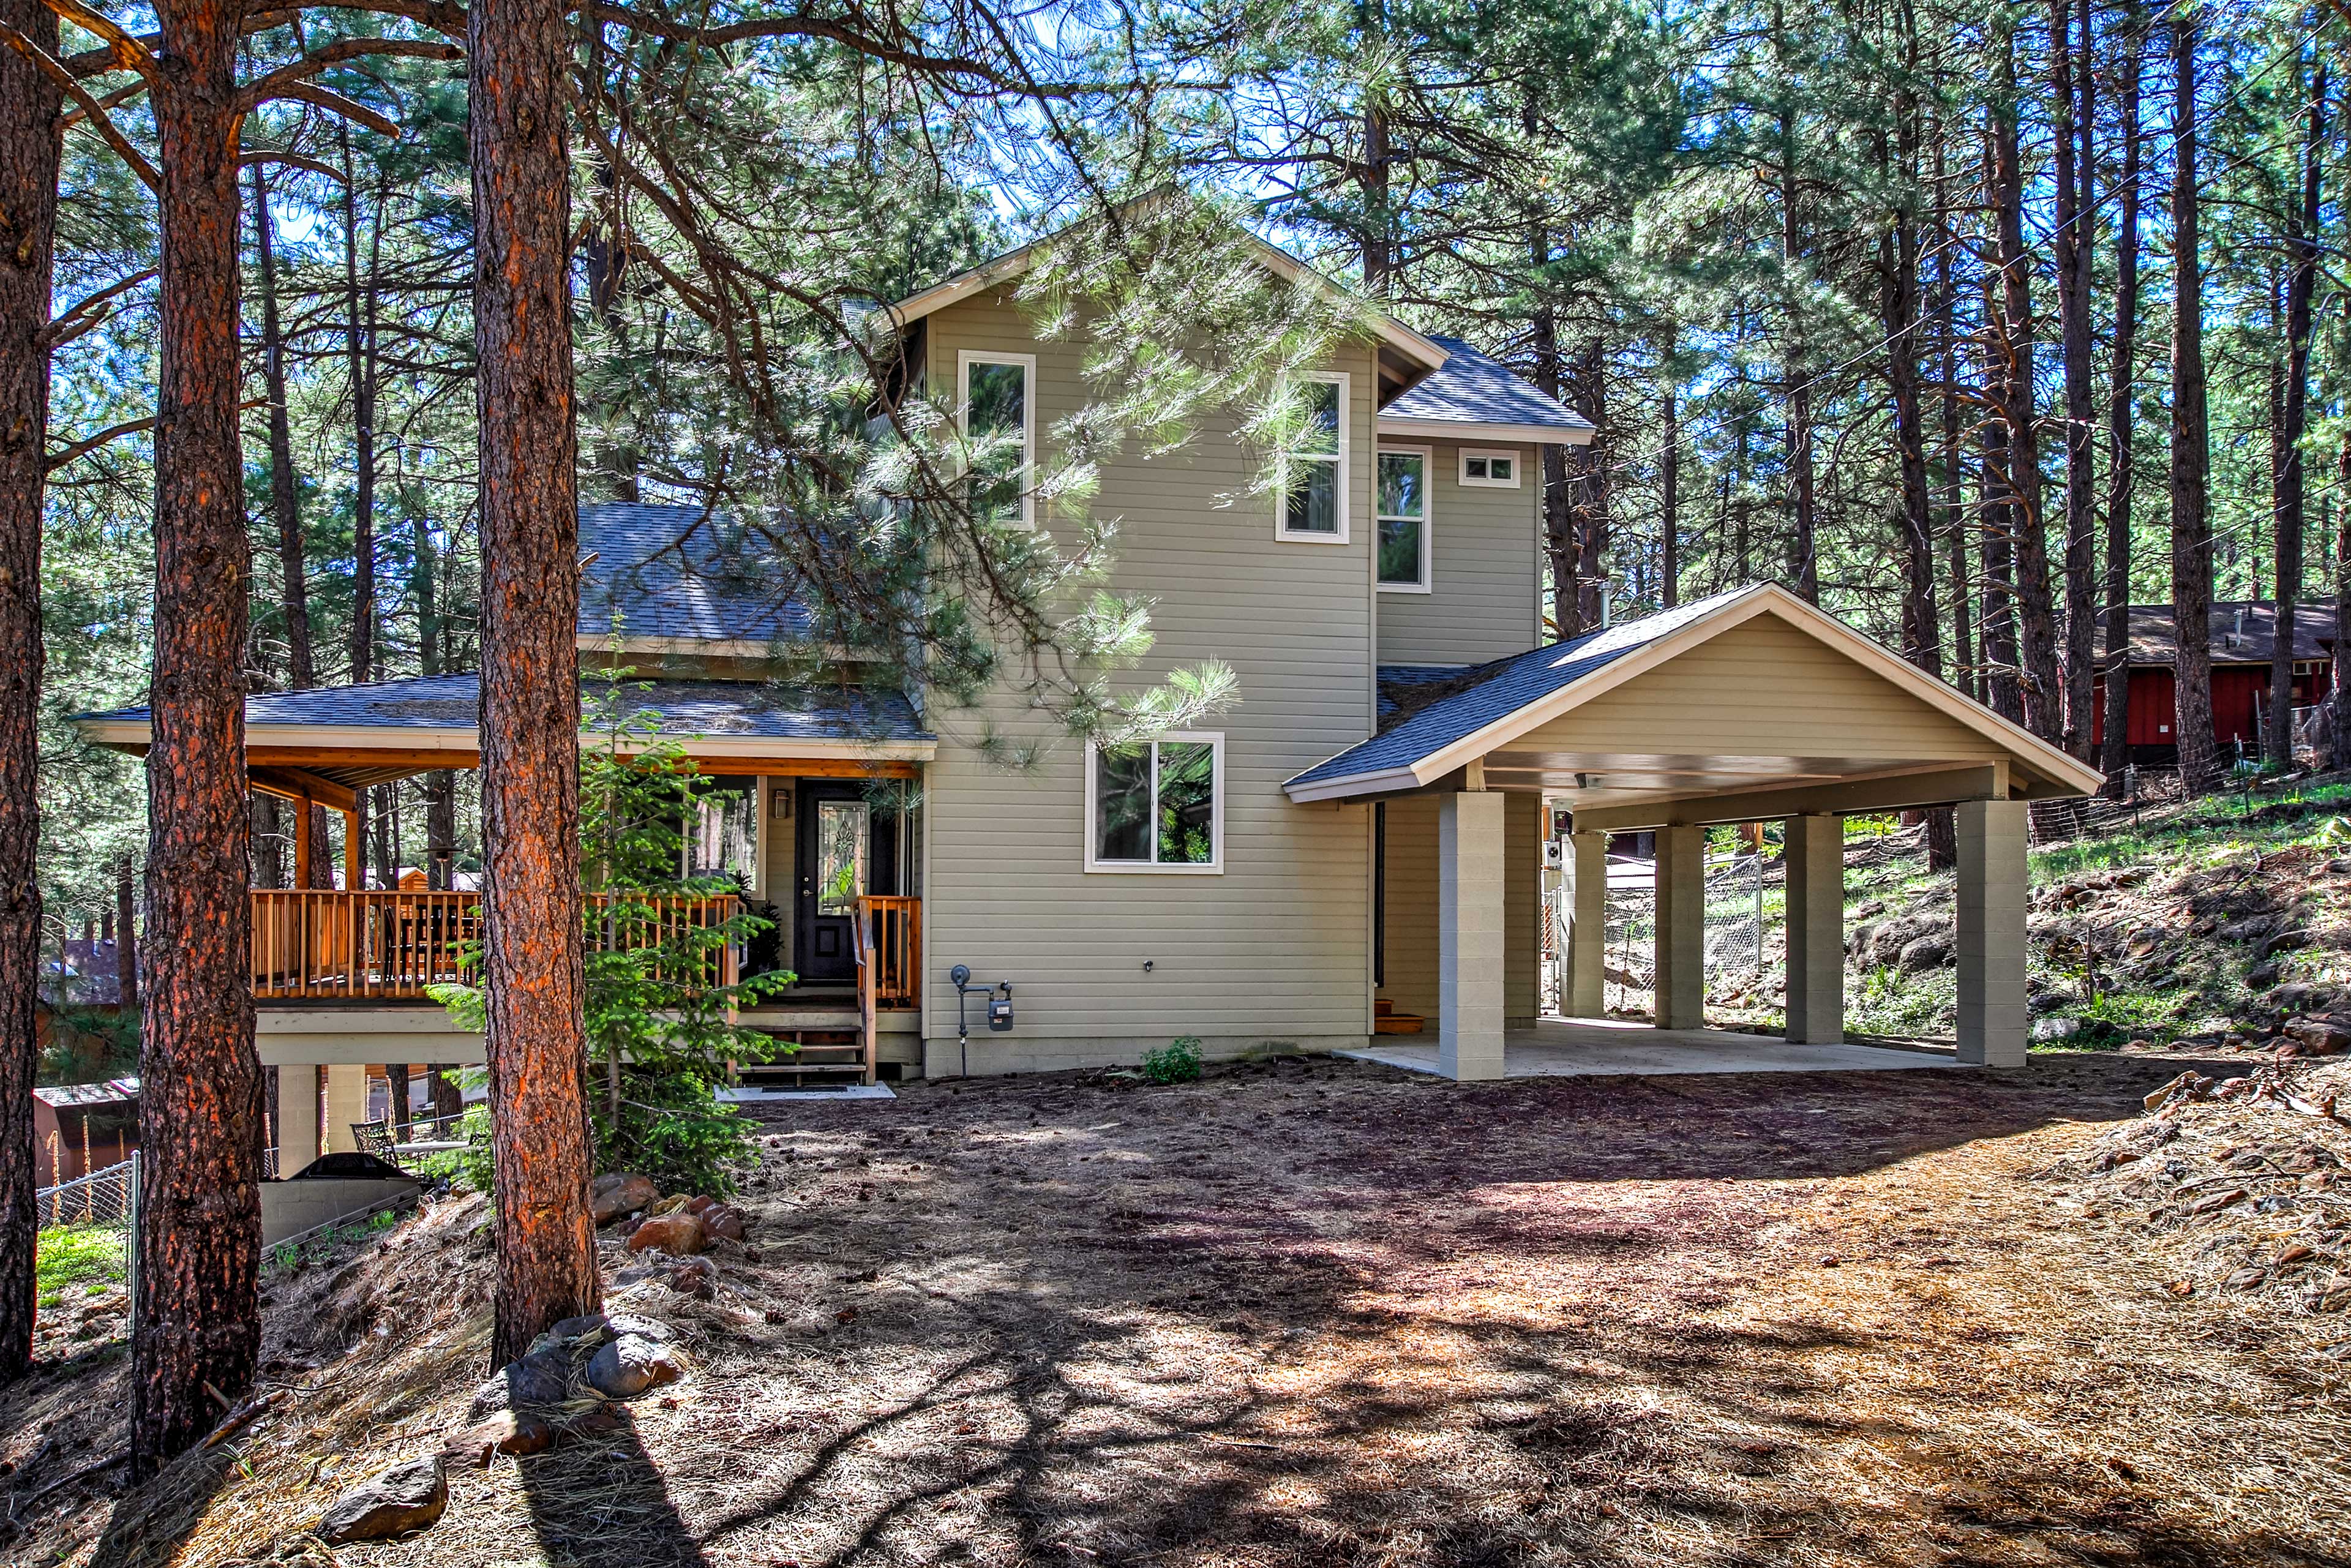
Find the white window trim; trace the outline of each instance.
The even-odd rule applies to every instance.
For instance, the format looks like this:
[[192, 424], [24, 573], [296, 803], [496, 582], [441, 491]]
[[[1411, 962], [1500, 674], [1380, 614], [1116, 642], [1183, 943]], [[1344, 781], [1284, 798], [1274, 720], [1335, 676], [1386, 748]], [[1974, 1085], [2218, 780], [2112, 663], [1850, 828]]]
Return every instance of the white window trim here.
[[1037, 471], [1037, 447], [1036, 428], [1038, 392], [1037, 356], [1032, 353], [1006, 352], [964, 350], [958, 351], [956, 413], [958, 431], [969, 440], [968, 417], [970, 407], [969, 379], [973, 365], [1018, 365], [1024, 369], [1022, 486], [1019, 527], [1035, 528], [1035, 488]]
[[1420, 519], [1419, 581], [1413, 583], [1392, 583], [1378, 580], [1379, 525], [1389, 519], [1380, 507], [1380, 477], [1375, 455], [1373, 486], [1375, 528], [1372, 549], [1375, 587], [1378, 592], [1427, 594], [1434, 591], [1433, 554], [1434, 507], [1433, 497], [1435, 465], [1432, 447], [1384, 443], [1377, 449], [1379, 455], [1392, 454], [1416, 455], [1423, 459], [1422, 513]]
[[1338, 388], [1338, 437], [1336, 504], [1338, 527], [1335, 533], [1326, 534], [1290, 531], [1287, 527], [1288, 455], [1283, 453], [1274, 497], [1273, 523], [1276, 539], [1290, 544], [1344, 545], [1350, 543], [1352, 373], [1344, 371], [1303, 372], [1301, 380], [1333, 384]]
[[[1521, 487], [1525, 465], [1525, 455], [1518, 449], [1476, 448], [1464, 447], [1459, 453], [1458, 483], [1466, 486], [1517, 489]], [[1470, 477], [1468, 471], [1468, 461], [1474, 457], [1500, 457], [1510, 459], [1512, 477], [1507, 480]]]
[[1156, 813], [1158, 774], [1157, 743], [1207, 743], [1212, 749], [1212, 802], [1211, 861], [1205, 864], [1100, 860], [1097, 855], [1098, 743], [1088, 741], [1084, 757], [1084, 869], [1088, 873], [1163, 875], [1220, 875], [1224, 873], [1223, 840], [1228, 804], [1225, 768], [1225, 735], [1221, 732], [1168, 732], [1149, 737], [1147, 744], [1153, 744], [1151, 792], [1154, 818], [1153, 849], [1156, 852]]

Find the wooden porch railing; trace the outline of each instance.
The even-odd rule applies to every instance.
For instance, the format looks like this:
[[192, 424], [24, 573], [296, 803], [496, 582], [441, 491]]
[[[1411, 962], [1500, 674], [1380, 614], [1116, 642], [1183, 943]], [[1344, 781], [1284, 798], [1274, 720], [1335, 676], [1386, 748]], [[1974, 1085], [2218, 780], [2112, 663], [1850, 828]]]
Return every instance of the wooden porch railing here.
[[[381, 890], [252, 890], [252, 990], [256, 999], [427, 999], [427, 986], [472, 980], [468, 949], [480, 939], [480, 893]], [[631, 946], [657, 946], [684, 928], [721, 925], [736, 913], [734, 897], [654, 897], [655, 927], [622, 934]], [[737, 978], [739, 956], [730, 944], [721, 949], [716, 983], [731, 986]], [[590, 907], [601, 907], [608, 895], [590, 894]]]
[[918, 1005], [921, 971], [921, 901], [917, 897], [869, 895], [859, 898], [855, 930], [864, 1082], [875, 1082], [879, 1011], [887, 1009], [910, 1009]]

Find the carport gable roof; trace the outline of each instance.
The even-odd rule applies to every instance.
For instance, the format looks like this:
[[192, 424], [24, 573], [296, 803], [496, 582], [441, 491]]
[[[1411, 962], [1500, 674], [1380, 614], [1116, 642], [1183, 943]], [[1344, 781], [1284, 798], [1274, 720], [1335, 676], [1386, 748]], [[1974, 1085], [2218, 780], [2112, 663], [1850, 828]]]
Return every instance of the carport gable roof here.
[[[2095, 770], [1915, 667], [1775, 584], [1732, 590], [1645, 618], [1461, 673], [1451, 691], [1412, 710], [1371, 738], [1289, 779], [1284, 788], [1295, 801], [1337, 800], [1417, 789], [1674, 657], [1761, 614], [1774, 615], [2008, 750], [2021, 767], [2071, 793], [2093, 791], [2102, 780]], [[1694, 737], [1692, 750], [1703, 750], [1703, 737]]]

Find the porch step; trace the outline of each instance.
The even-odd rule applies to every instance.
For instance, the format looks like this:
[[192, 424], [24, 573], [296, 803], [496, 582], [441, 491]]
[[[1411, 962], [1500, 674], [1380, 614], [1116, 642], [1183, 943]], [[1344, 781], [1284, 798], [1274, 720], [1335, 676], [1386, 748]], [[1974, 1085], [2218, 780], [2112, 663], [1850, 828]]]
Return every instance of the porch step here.
[[855, 1028], [765, 1028], [758, 1030], [799, 1048], [765, 1063], [742, 1063], [736, 1075], [746, 1087], [796, 1087], [843, 1082], [863, 1082], [865, 1063], [861, 1034]]
[[1425, 1020], [1421, 1016], [1396, 1012], [1392, 998], [1375, 998], [1374, 1032], [1383, 1034], [1417, 1034], [1423, 1031]]

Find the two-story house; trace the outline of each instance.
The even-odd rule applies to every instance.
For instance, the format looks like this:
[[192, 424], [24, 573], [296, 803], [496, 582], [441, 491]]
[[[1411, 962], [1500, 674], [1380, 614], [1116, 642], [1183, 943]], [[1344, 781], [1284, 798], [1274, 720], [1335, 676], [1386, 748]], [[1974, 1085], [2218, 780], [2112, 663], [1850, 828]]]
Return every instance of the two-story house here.
[[[1177, 1036], [1197, 1036], [1208, 1055], [1364, 1047], [1377, 1032], [1424, 1025], [1453, 1077], [1501, 1076], [1508, 1040], [1537, 1026], [1545, 802], [1573, 810], [1574, 928], [1562, 968], [1570, 1011], [1598, 1013], [1603, 845], [1610, 830], [1658, 828], [1659, 1026], [1702, 1025], [1702, 835], [1707, 823], [1791, 818], [1791, 1037], [1841, 1039], [1843, 936], [1837, 812], [1961, 803], [1961, 1055], [1980, 1061], [2022, 1058], [2024, 801], [2095, 788], [2097, 775], [1775, 587], [1744, 589], [1558, 646], [1541, 647], [1542, 449], [1590, 440], [1591, 424], [1468, 345], [1379, 317], [1309, 378], [1314, 414], [1262, 503], [1239, 505], [1259, 455], [1211, 419], [1176, 454], [1108, 461], [1093, 506], [1120, 522], [1111, 587], [1149, 596], [1156, 642], [1136, 682], [1213, 658], [1231, 666], [1238, 698], [1196, 727], [1116, 751], [1084, 745], [1010, 699], [975, 716], [935, 709], [922, 693], [771, 683], [772, 653], [810, 632], [806, 615], [742, 564], [727, 524], [681, 507], [586, 507], [580, 648], [591, 664], [611, 646], [652, 685], [641, 696], [713, 780], [690, 834], [697, 868], [732, 872], [777, 930], [740, 961], [793, 971], [797, 985], [744, 1020], [802, 1042], [790, 1076], [836, 1066], [859, 1080], [1127, 1063]], [[262, 1053], [281, 1071], [280, 1144], [344, 1145], [357, 1063], [480, 1060], [422, 989], [453, 972], [475, 894], [359, 888], [356, 864], [340, 890], [255, 892], [254, 974]], [[476, 759], [476, 681], [458, 675], [253, 697], [246, 737], [255, 787], [348, 810], [357, 788]], [[1030, 472], [1055, 422], [1085, 396], [1078, 345], [1041, 338], [1014, 295], [1030, 251], [1019, 251], [896, 305], [907, 373], [959, 418], [1018, 438]], [[88, 716], [101, 743], [142, 747], [144, 710]], [[999, 739], [1035, 742], [1035, 761], [1008, 768], [979, 744], [977, 716]], [[1266, 246], [1263, 264], [1296, 278], [1300, 264]], [[989, 1001], [1009, 1002], [1009, 1029], [989, 1028]]]

